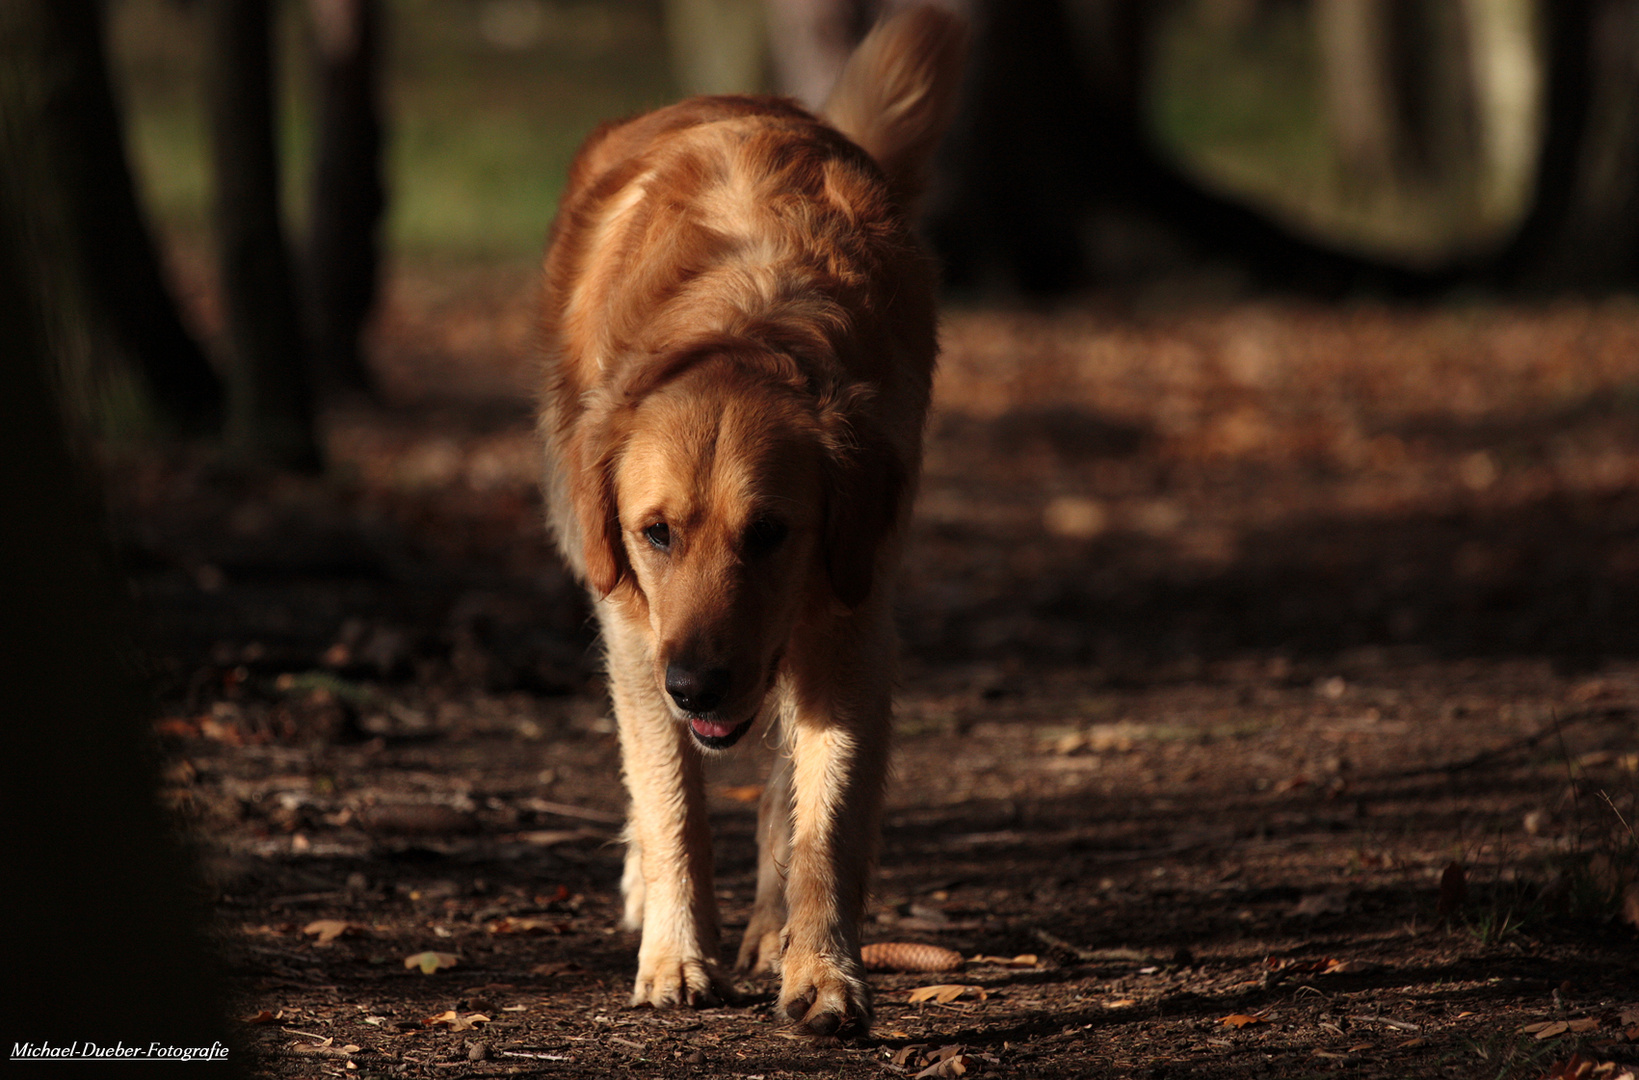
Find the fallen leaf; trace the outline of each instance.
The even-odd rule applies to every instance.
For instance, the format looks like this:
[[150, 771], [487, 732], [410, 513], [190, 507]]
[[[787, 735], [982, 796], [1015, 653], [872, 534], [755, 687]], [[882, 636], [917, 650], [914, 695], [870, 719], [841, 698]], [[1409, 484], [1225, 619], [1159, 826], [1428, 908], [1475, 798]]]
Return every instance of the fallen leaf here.
[[1531, 1034], [1539, 1041], [1559, 1036], [1570, 1030], [1570, 1025], [1564, 1021], [1550, 1021], [1525, 1026], [1520, 1029], [1522, 1033]]
[[252, 1016], [244, 1018], [242, 1022], [248, 1024], [258, 1025], [276, 1022], [279, 1016], [269, 1010], [263, 1009]]
[[969, 1058], [966, 1054], [959, 1053], [938, 1061], [914, 1075], [915, 1080], [936, 1080], [936, 1078], [958, 1077], [967, 1074]]
[[501, 935], [537, 935], [550, 934], [559, 935], [568, 934], [571, 929], [568, 923], [558, 920], [552, 920], [535, 917], [512, 917], [508, 916], [491, 922], [486, 928], [489, 933]]
[[952, 984], [941, 984], [917, 988], [911, 991], [908, 1001], [911, 1004], [933, 1001], [938, 1004], [948, 1004], [970, 993], [975, 994], [981, 1002], [988, 999], [988, 992], [978, 985]]
[[310, 921], [303, 929], [304, 934], [317, 936], [315, 945], [327, 945], [340, 936], [362, 932], [363, 927], [345, 920], [327, 919]]
[[1380, 965], [1371, 961], [1352, 959], [1345, 960], [1333, 959], [1326, 962], [1326, 966], [1321, 969], [1320, 973], [1327, 975], [1359, 974], [1376, 970]]
[[1222, 1018], [1219, 1022], [1224, 1026], [1240, 1029], [1253, 1025], [1264, 1024], [1269, 1022], [1265, 1017], [1245, 1014], [1235, 1013]]
[[452, 1009], [426, 1018], [423, 1022], [423, 1026], [447, 1026], [451, 1032], [469, 1030], [492, 1021], [489, 1017], [481, 1013], [470, 1013], [464, 1016]]
[[745, 804], [754, 804], [760, 801], [763, 791], [763, 785], [755, 784], [751, 785], [726, 785], [718, 788], [719, 793], [729, 800]]
[[530, 971], [533, 975], [550, 977], [562, 974], [580, 972], [584, 970], [579, 964], [573, 961], [547, 961], [533, 966]]
[[456, 966], [459, 961], [458, 955], [445, 952], [427, 951], [406, 957], [403, 964], [407, 968], [414, 968], [419, 967], [424, 974], [430, 974], [442, 968], [450, 968]]
[[963, 963], [963, 955], [953, 950], [932, 945], [903, 942], [888, 942], [865, 945], [861, 951], [862, 961], [869, 971], [935, 972], [959, 969]]

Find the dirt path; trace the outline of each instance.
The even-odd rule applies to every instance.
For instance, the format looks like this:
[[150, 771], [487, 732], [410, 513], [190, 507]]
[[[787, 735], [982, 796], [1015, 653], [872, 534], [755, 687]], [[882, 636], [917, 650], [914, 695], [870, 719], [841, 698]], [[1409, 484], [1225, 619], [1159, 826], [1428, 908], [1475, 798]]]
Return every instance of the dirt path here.
[[[871, 936], [1032, 963], [971, 962], [960, 973], [876, 975], [879, 1021], [871, 1041], [823, 1048], [796, 1039], [771, 1017], [772, 985], [745, 983], [737, 1005], [692, 1014], [625, 1010], [636, 939], [615, 930], [622, 795], [581, 602], [544, 548], [525, 398], [527, 282], [474, 275], [469, 297], [402, 283], [377, 351], [403, 408], [331, 417], [339, 480], [226, 484], [185, 460], [117, 462], [113, 498], [129, 561], [154, 624], [167, 711], [168, 795], [200, 840], [235, 990], [236, 1043], [269, 1076], [1297, 1076], [1315, 1073], [1535, 1077], [1576, 1050], [1599, 1061], [1639, 1061], [1639, 943], [1621, 910], [1639, 855], [1632, 831], [1639, 770], [1639, 316], [1630, 304], [1416, 313], [1261, 305], [1169, 315], [953, 313], [903, 602], [906, 652], [898, 758]], [[713, 773], [720, 889], [731, 944], [752, 899], [754, 797], [767, 750], [755, 747]], [[951, 1001], [911, 1004], [912, 990], [939, 982], [973, 987]], [[429, 974], [404, 962], [427, 952], [458, 958]]]

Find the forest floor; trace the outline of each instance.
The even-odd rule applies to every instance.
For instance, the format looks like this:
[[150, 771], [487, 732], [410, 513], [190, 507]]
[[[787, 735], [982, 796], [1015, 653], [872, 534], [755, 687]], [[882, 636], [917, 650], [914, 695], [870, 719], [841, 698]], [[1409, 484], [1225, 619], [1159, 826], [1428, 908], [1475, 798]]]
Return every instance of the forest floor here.
[[[1418, 309], [1269, 302], [1169, 309], [952, 310], [901, 600], [905, 652], [893, 781], [868, 940], [938, 943], [972, 958], [960, 972], [875, 974], [876, 1023], [870, 1038], [825, 1047], [797, 1037], [772, 1014], [773, 984], [746, 980], [734, 1004], [692, 1013], [627, 1009], [637, 938], [616, 928], [624, 793], [584, 603], [544, 538], [531, 419], [528, 268], [403, 270], [371, 348], [391, 405], [338, 407], [325, 418], [332, 474], [321, 480], [227, 477], [193, 455], [113, 454], [107, 474], [116, 527], [148, 621], [164, 706], [165, 794], [195, 837], [232, 986], [233, 1051], [265, 1076], [1228, 1077], [1313, 1075], [1539, 1077], [1567, 1059], [1639, 1063], [1639, 842], [1639, 308], [1630, 301]], [[733, 950], [753, 896], [755, 795], [770, 751], [756, 739], [710, 778], [726, 948]], [[965, 988], [913, 1001], [932, 984]]]

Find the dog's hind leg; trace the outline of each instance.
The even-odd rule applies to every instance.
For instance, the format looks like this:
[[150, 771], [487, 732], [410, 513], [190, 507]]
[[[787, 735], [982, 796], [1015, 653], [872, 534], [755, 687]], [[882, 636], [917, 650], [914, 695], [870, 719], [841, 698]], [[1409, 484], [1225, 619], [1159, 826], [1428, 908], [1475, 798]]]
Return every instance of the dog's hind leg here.
[[700, 1007], [722, 1001], [726, 986], [718, 970], [719, 934], [713, 884], [712, 849], [706, 810], [702, 764], [686, 728], [670, 715], [659, 695], [638, 633], [623, 634], [613, 618], [604, 620], [611, 688], [622, 750], [624, 777], [631, 801], [627, 834], [630, 845], [623, 884], [627, 920], [640, 919], [642, 934], [632, 1005]]
[[772, 771], [760, 801], [757, 826], [758, 864], [755, 904], [738, 953], [737, 969], [754, 973], [779, 972], [783, 933], [787, 917], [786, 876], [791, 854], [792, 815], [792, 759], [782, 731], [782, 742], [776, 754]]

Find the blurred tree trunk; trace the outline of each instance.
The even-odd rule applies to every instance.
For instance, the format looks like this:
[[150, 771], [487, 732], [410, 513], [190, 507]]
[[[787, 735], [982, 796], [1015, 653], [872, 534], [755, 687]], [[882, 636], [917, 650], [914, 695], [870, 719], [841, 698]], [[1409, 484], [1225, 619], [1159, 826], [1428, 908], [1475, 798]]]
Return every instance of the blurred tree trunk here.
[[1344, 183], [1361, 195], [1409, 184], [1446, 187], [1462, 198], [1473, 188], [1478, 147], [1478, 106], [1474, 64], [1470, 60], [1473, 36], [1464, 6], [1438, 0], [1314, 0], [1314, 14], [1323, 67], [1323, 97]]
[[1553, 0], [1540, 6], [1546, 38], [1547, 94], [1544, 123], [1531, 206], [1514, 239], [1495, 263], [1495, 275], [1504, 286], [1549, 290], [1631, 284], [1639, 275], [1639, 0]]
[[1388, 61], [1399, 137], [1397, 154], [1401, 180], [1444, 187], [1461, 199], [1471, 193], [1480, 170], [1479, 87], [1472, 55], [1477, 36], [1470, 14], [1471, 5], [1453, 4], [1446, 0], [1393, 0], [1388, 6]]
[[8, 134], [4, 166], [14, 171], [30, 209], [30, 244], [41, 251], [52, 270], [50, 278], [35, 278], [57, 334], [81, 338], [83, 355], [71, 362], [103, 370], [79, 376], [83, 392], [123, 361], [134, 367], [164, 423], [193, 434], [214, 430], [220, 422], [221, 392], [217, 377], [183, 323], [162, 274], [155, 246], [139, 208], [105, 60], [101, 5], [91, 0], [6, 0], [0, 7], [0, 104]]
[[765, 90], [769, 39], [765, 27], [764, 0], [664, 0], [665, 26], [672, 55], [672, 64], [680, 89], [686, 94], [758, 93]]
[[1390, 5], [1382, 0], [1315, 0], [1313, 9], [1322, 62], [1324, 100], [1333, 144], [1345, 179], [1354, 188], [1382, 187], [1394, 183], [1402, 164], [1390, 51]]
[[1541, 70], [1536, 49], [1535, 4], [1530, 0], [1463, 0], [1459, 8], [1466, 28], [1476, 105], [1480, 209], [1488, 216], [1496, 217], [1511, 211], [1520, 200], [1529, 178], [1537, 143], [1540, 102]]
[[[1126, 80], [1116, 74], [1105, 83], [1117, 87], [1113, 101], [1096, 94], [1087, 81], [1064, 5], [1057, 0], [994, 0], [974, 7], [975, 30], [961, 107], [940, 151], [936, 175], [926, 200], [925, 229], [939, 254], [947, 282], [961, 289], [1013, 285], [1031, 294], [1067, 290], [1085, 278], [1088, 270], [1078, 222], [1097, 188], [1108, 188], [1129, 163], [1118, 148], [1131, 143], [1123, 91]], [[1138, 34], [1109, 51], [1124, 59], [1117, 72], [1141, 71], [1146, 53], [1142, 20], [1122, 20], [1115, 26]], [[1101, 1], [1087, 6], [1092, 19], [1107, 18], [1112, 9], [1138, 10]]]
[[1131, 281], [1134, 266], [1159, 259], [1197, 268], [1204, 259], [1249, 272], [1265, 284], [1332, 296], [1360, 288], [1414, 295], [1440, 288], [1444, 280], [1361, 257], [1298, 234], [1260, 211], [1207, 188], [1156, 147], [1146, 115], [1154, 40], [1170, 5], [1154, 0], [988, 0], [975, 6], [976, 33], [962, 110], [943, 148], [924, 223], [952, 284], [959, 287], [1010, 285], [1032, 294], [1054, 293], [1099, 281]]
[[209, 28], [207, 54], [212, 153], [215, 175], [215, 218], [229, 357], [227, 434], [230, 452], [244, 463], [311, 470], [320, 465], [302, 328], [280, 211], [279, 174], [274, 125], [270, 0], [205, 0]]
[[[73, 465], [49, 382], [55, 327], [34, 302], [38, 258], [23, 235], [38, 208], [32, 181], [5, 167], [0, 174], [0, 364], [6, 388], [0, 399], [0, 553], [0, 683], [6, 691], [7, 749], [0, 786], [8, 828], [5, 881], [0, 886], [0, 921], [17, 930], [6, 943], [6, 976], [0, 1000], [9, 1028], [36, 1042], [187, 1046], [227, 1045], [218, 992], [200, 933], [205, 917], [187, 884], [192, 869], [172, 839], [157, 801], [158, 767], [143, 734], [152, 711], [119, 646], [118, 585], [100, 546], [95, 497]], [[202, 1076], [236, 1075], [231, 1063], [202, 1064]]]
[[817, 110], [829, 94], [847, 58], [874, 21], [880, 3], [873, 0], [765, 0], [769, 50], [775, 83], [779, 92], [795, 97], [806, 107]]
[[306, 254], [307, 293], [315, 388], [322, 392], [345, 390], [373, 393], [374, 386], [362, 354], [361, 333], [376, 302], [380, 259], [379, 231], [386, 202], [380, 157], [383, 137], [379, 95], [379, 72], [382, 13], [378, 0], [309, 0], [316, 34], [318, 65], [318, 133]]

